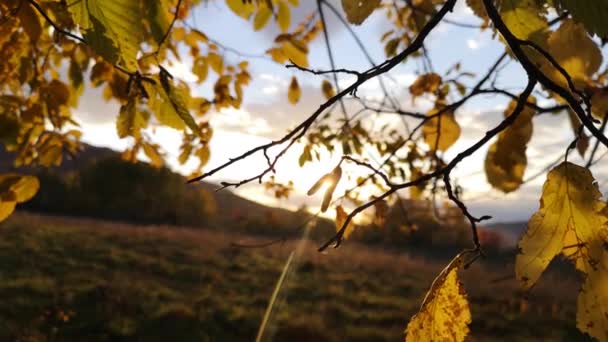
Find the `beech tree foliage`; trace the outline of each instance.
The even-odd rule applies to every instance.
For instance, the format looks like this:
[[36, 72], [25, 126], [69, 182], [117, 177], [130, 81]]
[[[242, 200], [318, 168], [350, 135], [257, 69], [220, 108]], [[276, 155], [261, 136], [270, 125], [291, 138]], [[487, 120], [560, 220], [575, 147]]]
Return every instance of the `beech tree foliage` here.
[[[578, 300], [577, 327], [600, 341], [608, 341], [608, 209], [592, 174], [600, 145], [608, 146], [604, 130], [608, 117], [608, 78], [601, 51], [608, 36], [608, 0], [368, 0], [315, 0], [316, 8], [300, 22], [294, 22], [291, 11], [300, 5], [298, 0], [224, 0], [231, 13], [250, 23], [254, 32], [274, 24], [280, 31], [266, 51], [267, 58], [294, 70], [284, 99], [297, 106], [303, 95], [297, 75], [309, 73], [319, 78], [319, 88], [325, 99], [313, 113], [279, 139], [260, 145], [213, 168], [207, 167], [213, 130], [206, 113], [241, 106], [251, 78], [247, 56], [237, 61], [226, 58], [226, 48], [186, 21], [193, 9], [213, 0], [7, 0], [0, 2], [0, 140], [2, 148], [15, 153], [14, 166], [37, 165], [47, 167], [60, 165], [63, 159], [77, 157], [81, 144], [81, 128], [72, 113], [86, 87], [102, 87], [104, 99], [122, 104], [115, 115], [117, 135], [131, 141], [122, 158], [134, 161], [142, 151], [155, 166], [164, 164], [164, 156], [150, 129], [165, 125], [183, 133], [179, 162], [197, 159], [200, 167], [191, 182], [202, 180], [257, 154], [265, 156], [266, 164], [237, 182], [223, 182], [222, 187], [238, 187], [254, 181], [263, 182], [280, 197], [287, 197], [294, 186], [277, 184], [274, 177], [276, 163], [289, 151], [303, 145], [298, 164], [317, 163], [329, 171], [309, 190], [310, 195], [324, 188], [322, 211], [336, 210], [336, 234], [319, 248], [338, 247], [356, 227], [354, 217], [373, 207], [376, 222], [381, 222], [389, 206], [400, 197], [427, 198], [446, 197], [470, 222], [472, 247], [458, 255], [434, 281], [419, 311], [406, 326], [406, 341], [465, 340], [472, 315], [465, 295], [457, 273], [483, 254], [476, 226], [489, 216], [475, 217], [461, 198], [461, 188], [451, 180], [451, 171], [484, 145], [489, 145], [484, 167], [488, 184], [505, 193], [516, 191], [525, 181], [528, 144], [533, 135], [533, 117], [546, 113], [567, 116], [572, 125], [572, 143], [563, 147], [563, 158], [549, 166], [538, 212], [530, 218], [528, 230], [519, 243], [515, 272], [524, 289], [532, 288], [552, 259], [561, 254], [570, 260], [584, 278]], [[493, 39], [504, 43], [504, 51], [487, 70], [463, 70], [457, 63], [441, 75], [434, 70], [424, 41], [441, 22], [492, 32]], [[508, 105], [500, 122], [461, 151], [452, 151], [461, 134], [459, 109], [472, 98], [489, 94]], [[347, 70], [335, 64], [326, 19], [330, 15], [337, 18], [353, 36], [370, 66], [367, 70]], [[408, 89], [413, 99], [421, 97], [434, 104], [428, 112], [404, 110], [404, 99], [398, 98], [386, 86], [386, 77], [394, 67], [414, 60], [420, 65], [419, 76]], [[0, 174], [0, 221], [10, 215], [16, 204], [32, 198], [40, 185], [34, 177], [16, 174]], [[374, 42], [361, 41], [350, 26], [363, 25], [373, 12], [392, 26]], [[167, 71], [175, 60], [187, 64], [199, 83], [211, 83], [211, 93], [195, 97], [188, 84]], [[493, 81], [510, 60], [523, 68], [521, 90], [502, 89]], [[309, 63], [309, 44], [318, 39], [326, 45], [332, 69], [320, 70]], [[460, 23], [445, 18], [458, 1], [466, 2], [481, 24]], [[353, 168], [364, 170], [369, 176], [358, 178], [355, 186], [342, 194], [334, 194], [337, 186]], [[380, 101], [357, 96], [359, 87], [376, 78], [384, 95]], [[403, 129], [369, 126], [374, 117], [389, 115], [403, 117]], [[386, 60], [374, 62], [365, 46], [380, 43], [384, 48]], [[341, 156], [339, 165], [323, 166], [322, 150]], [[586, 163], [578, 166], [567, 159], [575, 148]], [[371, 185], [378, 191], [371, 197], [359, 189]], [[351, 83], [344, 87], [337, 77], [350, 76]], [[358, 110], [344, 105], [347, 100], [358, 104]], [[369, 160], [369, 154], [381, 156], [382, 160]], [[345, 202], [355, 206], [347, 213]]]

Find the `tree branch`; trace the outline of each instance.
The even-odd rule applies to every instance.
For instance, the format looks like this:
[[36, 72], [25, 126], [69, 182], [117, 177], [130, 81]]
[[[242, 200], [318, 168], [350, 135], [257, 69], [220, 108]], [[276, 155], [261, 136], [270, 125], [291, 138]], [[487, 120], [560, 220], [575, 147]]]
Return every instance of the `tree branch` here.
[[[308, 129], [323, 112], [328, 108], [348, 94], [354, 92], [360, 86], [369, 80], [385, 73], [392, 69], [409, 56], [420, 49], [424, 41], [428, 35], [448, 12], [452, 10], [457, 0], [448, 0], [437, 14], [431, 18], [414, 40], [410, 46], [394, 57], [387, 60], [379, 66], [373, 67], [364, 72], [356, 81], [333, 97], [322, 103], [316, 111], [282, 138], [254, 148], [197, 177], [190, 179], [188, 183], [199, 181], [208, 177], [229, 166], [254, 154], [285, 143], [291, 140], [289, 144], [279, 155], [283, 154], [300, 138], [305, 134]], [[271, 170], [268, 169], [249, 180], [260, 179]], [[240, 186], [244, 182], [238, 182]]]

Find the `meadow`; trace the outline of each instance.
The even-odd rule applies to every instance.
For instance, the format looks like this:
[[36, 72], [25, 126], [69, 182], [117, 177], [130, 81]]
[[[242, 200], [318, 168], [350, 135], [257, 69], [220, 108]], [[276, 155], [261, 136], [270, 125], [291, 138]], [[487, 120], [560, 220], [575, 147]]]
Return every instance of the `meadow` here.
[[[95, 220], [36, 215], [20, 212], [0, 224], [0, 341], [249, 341], [254, 340], [277, 281], [291, 252], [296, 250], [287, 275], [267, 324], [263, 340], [288, 341], [400, 341], [408, 320], [417, 310], [434, 277], [447, 262], [446, 258], [394, 249], [390, 251], [347, 241], [341, 248], [322, 254], [316, 252], [317, 242], [290, 240], [260, 248], [243, 247], [266, 243], [264, 238], [216, 229], [192, 229], [167, 226], [141, 226]], [[462, 273], [463, 282], [471, 302], [473, 319], [470, 341], [587, 341], [575, 327], [576, 296], [579, 284], [575, 274], [554, 267], [529, 294], [520, 291], [512, 275], [513, 265], [481, 260]]]

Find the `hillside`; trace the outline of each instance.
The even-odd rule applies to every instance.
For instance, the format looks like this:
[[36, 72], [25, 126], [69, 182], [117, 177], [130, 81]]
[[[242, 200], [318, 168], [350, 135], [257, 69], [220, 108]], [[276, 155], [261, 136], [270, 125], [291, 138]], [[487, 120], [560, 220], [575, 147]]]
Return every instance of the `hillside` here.
[[[433, 279], [448, 259], [434, 260], [352, 243], [325, 254], [316, 253], [316, 243], [290, 241], [264, 248], [234, 248], [232, 242], [261, 243], [267, 241], [256, 236], [197, 229], [175, 229], [169, 226], [147, 227], [90, 220], [44, 216], [19, 213], [0, 224], [0, 341], [238, 341], [253, 340], [276, 282], [291, 251], [296, 252], [269, 323], [264, 340], [300, 342], [309, 341], [400, 341], [409, 316], [416, 312]], [[529, 294], [522, 293], [509, 272], [512, 266], [500, 267], [479, 261], [461, 274], [472, 308], [471, 341], [588, 341], [575, 327], [576, 294], [579, 285], [575, 277], [549, 271]]]
[[[184, 184], [187, 179], [183, 178], [183, 184], [176, 185], [190, 191], [200, 188], [205, 194], [204, 198], [209, 201], [214, 212], [212, 219], [214, 226], [225, 227], [243, 226], [264, 223], [270, 218], [277, 222], [289, 222], [292, 226], [296, 226], [303, 222], [305, 218], [286, 209], [271, 207], [246, 199], [235, 194], [227, 188], [217, 192], [219, 185], [207, 182], [201, 182], [194, 184]], [[64, 160], [60, 166], [48, 169], [33, 167], [27, 167], [13, 168], [14, 154], [5, 151], [0, 145], [0, 171], [12, 171], [33, 174], [47, 172], [65, 179], [95, 163], [120, 156], [119, 152], [106, 148], [83, 144], [82, 150], [74, 158], [69, 155], [64, 155]], [[44, 193], [50, 185], [43, 179], [40, 192]], [[36, 206], [32, 210], [48, 212], [44, 207]], [[59, 214], [66, 214], [80, 216], [79, 212], [59, 212]], [[210, 222], [206, 221], [199, 224], [209, 226]], [[32, 205], [25, 204], [26, 208], [32, 209]]]

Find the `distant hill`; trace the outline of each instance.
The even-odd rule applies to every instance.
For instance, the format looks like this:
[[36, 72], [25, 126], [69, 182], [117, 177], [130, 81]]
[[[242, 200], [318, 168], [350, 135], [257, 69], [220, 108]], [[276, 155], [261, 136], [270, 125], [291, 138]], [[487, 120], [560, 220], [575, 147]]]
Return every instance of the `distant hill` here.
[[[307, 219], [308, 215], [304, 213], [297, 213], [286, 209], [271, 207], [240, 197], [228, 189], [216, 191], [220, 186], [214, 183], [204, 182], [186, 185], [184, 177], [184, 187], [190, 189], [201, 189], [207, 193], [207, 198], [213, 198], [214, 214], [212, 218], [212, 222], [208, 221], [200, 224], [206, 226], [210, 224], [214, 226], [205, 228], [229, 229], [240, 228], [259, 233], [265, 233], [276, 234], [277, 227], [283, 227], [296, 228], [302, 225]], [[6, 152], [0, 145], [0, 172], [11, 171], [32, 174], [48, 171], [53, 174], [66, 178], [97, 162], [112, 158], [117, 158], [120, 154], [112, 149], [83, 144], [83, 149], [73, 158], [65, 154], [63, 163], [58, 167], [54, 167], [49, 169], [37, 167], [21, 167], [17, 168], [13, 167], [14, 153]], [[332, 227], [328, 220], [321, 220], [325, 227]]]
[[512, 245], [516, 245], [517, 242], [522, 235], [525, 231], [527, 227], [527, 222], [511, 222], [509, 223], [495, 223], [486, 225], [486, 229], [487, 228], [491, 230], [497, 231], [502, 234], [505, 238], [507, 242], [511, 243]]

